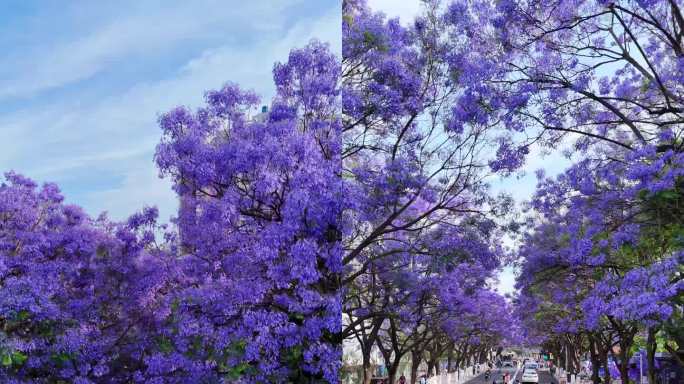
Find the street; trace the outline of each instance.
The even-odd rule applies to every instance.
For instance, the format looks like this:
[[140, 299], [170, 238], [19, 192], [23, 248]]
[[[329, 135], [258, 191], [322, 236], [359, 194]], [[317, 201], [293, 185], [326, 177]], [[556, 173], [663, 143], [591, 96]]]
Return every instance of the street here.
[[[516, 373], [516, 368], [505, 368], [501, 369], [493, 369], [492, 374], [489, 379], [485, 380], [484, 372], [465, 383], [467, 384], [491, 384], [495, 383], [500, 384], [502, 383], [503, 375], [507, 372], [511, 377]], [[552, 376], [548, 370], [538, 370], [539, 384], [557, 384], [557, 381]], [[520, 380], [522, 373], [522, 368], [518, 373], [516, 379]]]

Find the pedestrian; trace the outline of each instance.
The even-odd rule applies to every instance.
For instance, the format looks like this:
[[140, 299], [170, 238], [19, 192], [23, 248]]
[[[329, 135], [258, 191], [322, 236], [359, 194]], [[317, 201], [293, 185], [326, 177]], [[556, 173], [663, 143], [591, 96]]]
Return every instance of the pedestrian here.
[[406, 379], [404, 375], [401, 375], [399, 380], [399, 384], [406, 384]]

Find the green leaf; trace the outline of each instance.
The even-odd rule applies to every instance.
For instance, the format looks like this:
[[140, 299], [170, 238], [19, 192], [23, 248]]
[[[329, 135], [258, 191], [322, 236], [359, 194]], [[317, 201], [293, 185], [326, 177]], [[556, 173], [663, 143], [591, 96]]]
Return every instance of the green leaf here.
[[235, 380], [239, 379], [247, 370], [249, 368], [249, 364], [245, 363], [242, 363], [238, 365], [230, 368], [229, 368], [226, 375], [228, 379]]
[[675, 200], [679, 198], [679, 194], [673, 190], [664, 190], [666, 191], [662, 191], [658, 194], [661, 198], [669, 200]]
[[173, 344], [170, 339], [161, 337], [157, 339], [157, 346], [159, 350], [163, 353], [168, 353], [172, 352], [174, 348]]
[[21, 365], [26, 361], [28, 357], [20, 351], [16, 351], [12, 353], [11, 358], [11, 359], [15, 365]]
[[69, 353], [63, 352], [59, 352], [61, 353], [56, 353], [51, 356], [51, 357], [59, 366], [63, 366], [71, 360], [73, 356]]
[[18, 320], [21, 321], [27, 320], [30, 316], [32, 314], [28, 311], [26, 310], [22, 310], [18, 312], [17, 317]]
[[3, 352], [0, 361], [3, 366], [8, 367], [12, 365], [12, 359], [10, 354], [6, 352]]

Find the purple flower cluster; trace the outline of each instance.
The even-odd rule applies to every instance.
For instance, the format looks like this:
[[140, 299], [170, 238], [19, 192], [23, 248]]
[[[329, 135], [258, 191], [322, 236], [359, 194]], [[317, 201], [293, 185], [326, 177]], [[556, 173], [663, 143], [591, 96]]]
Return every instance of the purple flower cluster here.
[[53, 183], [38, 187], [33, 181], [15, 173], [7, 173], [0, 189], [0, 322], [0, 352], [2, 360], [0, 380], [19, 383], [57, 381], [86, 383], [99, 382], [141, 382], [135, 377], [143, 377], [147, 371], [146, 355], [155, 349], [155, 333], [159, 325], [156, 313], [166, 307], [164, 291], [173, 286], [176, 278], [171, 256], [164, 250], [156, 247], [154, 233], [165, 229], [156, 225], [156, 209], [149, 208], [133, 216], [125, 223], [112, 223], [104, 216], [97, 219], [90, 218], [78, 207], [64, 204], [59, 190]]
[[249, 114], [255, 110], [259, 98], [231, 84], [206, 94], [206, 106], [194, 112], [178, 107], [159, 118], [164, 136], [158, 147], [156, 159], [162, 173], [171, 178], [182, 202], [178, 223], [181, 242], [178, 263], [182, 264], [183, 284], [172, 293], [174, 306], [166, 318], [165, 343], [167, 350], [156, 356], [159, 377], [186, 375], [197, 379], [232, 377], [251, 382], [318, 379], [335, 382], [341, 358], [341, 349], [334, 339], [340, 328], [340, 294], [341, 254], [339, 220], [342, 200], [341, 195], [338, 96], [339, 63], [323, 43], [313, 42], [305, 48], [291, 51], [288, 62], [274, 65], [274, 78], [277, 90], [268, 118], [263, 122], [251, 120]]
[[[162, 176], [171, 180], [181, 206], [171, 228], [157, 224], [157, 209], [147, 207], [120, 223], [88, 216], [81, 208], [66, 203], [55, 184], [40, 185], [16, 173], [7, 173], [0, 187], [0, 382], [183, 383], [339, 382], [343, 342], [353, 340], [359, 343], [365, 383], [370, 381], [372, 351], [379, 351], [392, 379], [409, 356], [413, 383], [423, 361], [433, 374], [445, 358], [450, 371], [503, 345], [536, 344], [577, 357], [589, 351], [593, 367], [605, 366], [618, 345], [619, 372], [626, 383], [630, 350], [643, 333], [652, 364], [659, 337], [667, 339], [666, 348], [681, 340], [684, 243], [684, 16], [676, 1], [450, 1], [425, 1], [422, 14], [408, 24], [373, 11], [363, 0], [345, 0], [342, 5], [342, 58], [334, 57], [327, 45], [314, 40], [272, 68], [276, 93], [265, 113], [257, 114], [259, 96], [232, 83], [206, 93], [200, 109], [177, 107], [159, 116], [162, 137], [154, 158]], [[520, 171], [534, 148], [549, 151], [564, 149], [574, 164], [553, 178], [538, 171], [538, 183], [522, 221], [514, 221], [512, 197], [492, 194], [488, 180]], [[494, 289], [497, 271], [511, 259], [519, 267], [516, 296], [504, 297]], [[509, 253], [501, 240], [508, 233], [520, 247]]]

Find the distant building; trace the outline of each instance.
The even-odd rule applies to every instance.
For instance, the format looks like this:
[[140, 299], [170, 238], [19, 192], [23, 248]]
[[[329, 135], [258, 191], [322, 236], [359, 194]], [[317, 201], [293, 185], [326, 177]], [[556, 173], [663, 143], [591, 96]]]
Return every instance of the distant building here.
[[268, 110], [268, 106], [264, 105], [261, 108], [261, 112], [252, 117], [251, 121], [260, 122], [264, 122], [268, 120], [269, 115]]

